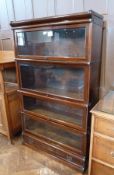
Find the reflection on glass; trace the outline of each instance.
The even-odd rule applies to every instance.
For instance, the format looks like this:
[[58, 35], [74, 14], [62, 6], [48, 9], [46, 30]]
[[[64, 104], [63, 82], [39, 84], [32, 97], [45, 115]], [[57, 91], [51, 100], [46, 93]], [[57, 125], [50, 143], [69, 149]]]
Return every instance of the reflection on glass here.
[[24, 88], [28, 88], [32, 90], [34, 90], [41, 91], [41, 92], [54, 94], [66, 97], [69, 97], [79, 99], [83, 99], [84, 91], [84, 72], [83, 68], [68, 68], [51, 65], [35, 65], [21, 64], [20, 67], [21, 74], [22, 86]]
[[16, 74], [16, 68], [12, 67], [10, 68], [6, 68], [3, 70], [3, 74], [4, 84], [5, 92], [8, 92], [6, 93], [13, 91], [13, 90], [17, 90], [18, 86], [17, 88]]
[[24, 102], [24, 108], [38, 115], [38, 114], [49, 117], [51, 119], [57, 119], [63, 121], [65, 121], [74, 125], [76, 124], [80, 126], [82, 125], [83, 115], [83, 111], [82, 109], [78, 109], [75, 107], [73, 107], [57, 103], [53, 102], [49, 102], [47, 101], [41, 100], [31, 97], [24, 96], [23, 98]]
[[24, 46], [25, 44], [25, 38], [24, 33], [20, 32], [18, 32], [17, 35], [18, 41], [17, 39], [18, 43], [18, 46]]
[[53, 56], [62, 57], [60, 56], [69, 57], [84, 57], [85, 55], [85, 27], [82, 27], [73, 29], [72, 28], [66, 29], [58, 29], [38, 31], [33, 31], [17, 32], [18, 50], [18, 54], [21, 55], [29, 55], [48, 56]]
[[82, 145], [82, 135], [72, 133], [68, 131], [66, 131], [63, 129], [59, 127], [59, 128], [51, 124], [45, 123], [40, 121], [36, 121], [28, 118], [28, 117], [26, 118], [25, 119], [25, 129], [29, 130], [32, 133], [36, 135], [41, 135], [48, 138], [61, 143], [68, 145], [68, 146], [80, 149]]

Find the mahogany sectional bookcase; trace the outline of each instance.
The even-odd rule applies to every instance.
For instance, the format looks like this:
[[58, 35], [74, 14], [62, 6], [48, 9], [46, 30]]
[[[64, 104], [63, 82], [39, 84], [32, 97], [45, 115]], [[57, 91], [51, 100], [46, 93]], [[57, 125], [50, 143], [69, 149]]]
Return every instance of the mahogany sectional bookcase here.
[[65, 162], [72, 167], [84, 171], [87, 166], [89, 147], [90, 123], [91, 117], [89, 112], [98, 100], [99, 94], [99, 88], [101, 56], [103, 20], [102, 16], [92, 11], [80, 13], [70, 15], [23, 21], [14, 22], [10, 22], [14, 33], [15, 48], [16, 64], [18, 77], [19, 89], [21, 100], [23, 128], [23, 139], [25, 144], [33, 148], [45, 151], [61, 161]]

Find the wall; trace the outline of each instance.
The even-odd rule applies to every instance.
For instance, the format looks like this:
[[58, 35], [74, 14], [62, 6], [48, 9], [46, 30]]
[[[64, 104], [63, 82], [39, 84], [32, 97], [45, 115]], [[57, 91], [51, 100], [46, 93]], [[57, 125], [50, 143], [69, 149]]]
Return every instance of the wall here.
[[100, 0], [101, 5], [98, 0], [54, 0], [0, 0], [0, 32], [1, 44], [0, 46], [2, 50], [9, 50], [13, 49], [12, 43], [12, 32], [11, 32], [9, 24], [11, 20], [24, 20], [28, 19], [45, 17], [50, 16], [61, 15], [79, 12], [84, 11], [86, 11], [90, 9], [93, 9], [101, 13], [107, 13], [107, 1], [105, 0]]
[[114, 56], [113, 52], [114, 42], [114, 9], [113, 11], [114, 4], [114, 0], [0, 0], [0, 50], [12, 50], [13, 48], [13, 41], [12, 32], [10, 28], [9, 24], [11, 20], [24, 20], [28, 19], [45, 17], [50, 16], [60, 15], [73, 13], [85, 11], [92, 9], [104, 15], [105, 19], [104, 33], [103, 40], [102, 64], [101, 75], [101, 84], [100, 95], [102, 96], [106, 93], [109, 88], [114, 86], [114, 71], [113, 67], [114, 63]]

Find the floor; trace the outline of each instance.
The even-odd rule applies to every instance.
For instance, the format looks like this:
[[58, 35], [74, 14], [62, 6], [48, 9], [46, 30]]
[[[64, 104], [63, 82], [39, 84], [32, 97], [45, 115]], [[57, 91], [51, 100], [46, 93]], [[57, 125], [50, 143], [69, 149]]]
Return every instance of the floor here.
[[[14, 144], [12, 145], [8, 142], [7, 138], [1, 135], [0, 136], [0, 175], [82, 175], [81, 173], [69, 168], [70, 167], [65, 166], [62, 164], [56, 161], [46, 154], [41, 152], [37, 152], [21, 144], [23, 139], [17, 138], [14, 140]], [[86, 173], [85, 175], [87, 175]]]

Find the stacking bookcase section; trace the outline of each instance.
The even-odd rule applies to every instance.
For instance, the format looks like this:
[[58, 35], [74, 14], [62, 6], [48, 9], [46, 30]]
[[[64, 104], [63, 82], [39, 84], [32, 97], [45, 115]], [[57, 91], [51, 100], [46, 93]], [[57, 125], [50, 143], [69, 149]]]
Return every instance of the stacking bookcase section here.
[[46, 120], [34, 117], [29, 115], [27, 116], [24, 115], [24, 130], [29, 133], [34, 135], [43, 140], [43, 139], [55, 145], [56, 146], [58, 145], [60, 147], [65, 148], [72, 151], [76, 152], [80, 154], [84, 154], [84, 156], [86, 151], [85, 149], [85, 145], [84, 143], [86, 139], [85, 140], [86, 135], [74, 129], [70, 130], [69, 131], [68, 127], [62, 126], [57, 123], [56, 123]]
[[22, 61], [17, 61], [18, 63], [18, 71], [20, 72], [19, 76], [20, 82], [20, 88], [24, 90], [28, 90], [32, 92], [38, 93], [43, 95], [47, 94], [50, 96], [56, 96], [56, 98], [64, 99], [68, 99], [72, 101], [83, 101], [87, 103], [88, 101], [88, 97], [89, 77], [89, 73], [88, 71], [89, 67], [87, 66], [77, 64], [73, 63], [58, 63], [50, 61], [51, 62], [40, 62], [42, 61], [34, 62], [30, 62], [34, 60], [25, 61], [21, 60]]
[[89, 111], [98, 100], [99, 90], [100, 65], [102, 38], [103, 19], [102, 16], [92, 11], [85, 13], [81, 13], [64, 16], [47, 18], [16, 22], [11, 22], [11, 25], [14, 32], [15, 47], [16, 63], [20, 96], [21, 100], [21, 106], [23, 125], [23, 139], [25, 144], [33, 148], [36, 148], [47, 152], [58, 159], [83, 172], [86, 169], [88, 161], [90, 127], [91, 117]]
[[23, 110], [26, 114], [34, 115], [35, 116], [41, 118], [46, 119], [53, 122], [62, 124], [63, 125], [76, 129], [84, 131], [86, 131], [87, 127], [87, 118], [88, 114], [87, 107], [82, 106], [78, 104], [70, 102], [62, 101], [54, 98], [50, 98], [46, 96], [36, 95], [32, 94], [34, 93], [29, 93], [29, 94], [22, 91], [20, 91], [22, 96]]

